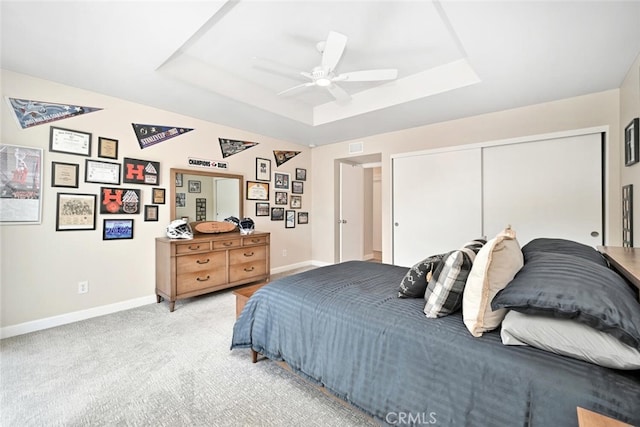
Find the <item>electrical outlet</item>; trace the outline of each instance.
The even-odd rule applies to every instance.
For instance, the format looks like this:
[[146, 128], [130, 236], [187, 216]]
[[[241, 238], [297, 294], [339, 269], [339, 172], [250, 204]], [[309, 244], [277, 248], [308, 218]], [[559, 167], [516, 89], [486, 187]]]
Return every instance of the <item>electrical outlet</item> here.
[[286, 257], [287, 255], [287, 250], [285, 249], [283, 249], [282, 254], [283, 257]]
[[88, 293], [89, 289], [89, 282], [87, 281], [82, 281], [78, 282], [78, 294], [81, 294]]

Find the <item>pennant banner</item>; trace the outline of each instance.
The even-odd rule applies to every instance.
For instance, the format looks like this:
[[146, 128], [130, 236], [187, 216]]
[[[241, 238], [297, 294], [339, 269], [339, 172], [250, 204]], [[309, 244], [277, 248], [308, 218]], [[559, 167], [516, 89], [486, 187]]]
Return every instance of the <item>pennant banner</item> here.
[[280, 166], [300, 153], [300, 151], [285, 151], [275, 150], [273, 151], [277, 167], [278, 166]]
[[260, 144], [256, 142], [250, 142], [234, 140], [219, 138], [220, 145], [223, 157], [224, 158], [231, 156], [254, 146]]
[[132, 123], [133, 128], [141, 149], [143, 149], [177, 136], [184, 134], [193, 130], [192, 128], [183, 128], [167, 126], [151, 125]]
[[23, 129], [80, 115], [102, 110], [102, 108], [98, 108], [46, 102], [6, 97], [8, 103], [14, 112], [18, 125]]

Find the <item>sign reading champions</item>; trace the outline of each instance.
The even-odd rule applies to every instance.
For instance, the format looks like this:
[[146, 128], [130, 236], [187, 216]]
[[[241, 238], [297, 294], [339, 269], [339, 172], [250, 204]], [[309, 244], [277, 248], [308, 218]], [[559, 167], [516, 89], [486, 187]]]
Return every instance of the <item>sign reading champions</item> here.
[[228, 169], [228, 164], [227, 162], [212, 160], [192, 158], [188, 158], [188, 162], [189, 166], [193, 166], [206, 168], [211, 169]]

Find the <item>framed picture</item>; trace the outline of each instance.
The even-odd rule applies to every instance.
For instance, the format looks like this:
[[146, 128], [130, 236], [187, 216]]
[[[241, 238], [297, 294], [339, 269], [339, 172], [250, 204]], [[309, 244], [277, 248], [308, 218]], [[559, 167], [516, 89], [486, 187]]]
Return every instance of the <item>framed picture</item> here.
[[114, 240], [133, 239], [134, 235], [134, 224], [133, 219], [103, 219], [103, 240]]
[[120, 183], [120, 178], [121, 164], [108, 162], [86, 159], [85, 164], [85, 182], [90, 183], [112, 184], [119, 185]]
[[308, 212], [298, 212], [298, 224], [308, 224], [309, 216], [308, 217]]
[[100, 192], [100, 214], [136, 214], [140, 213], [141, 194], [141, 190], [137, 189], [113, 187], [101, 187]]
[[57, 187], [78, 188], [79, 184], [79, 164], [56, 162], [52, 162], [51, 167], [51, 187]]
[[300, 168], [296, 168], [296, 180], [302, 181], [306, 181], [306, 169]]
[[157, 204], [165, 204], [165, 195], [166, 193], [164, 188], [153, 188], [152, 193], [152, 203]]
[[288, 210], [287, 209], [286, 214], [285, 228], [295, 228], [295, 218], [296, 212], [292, 210]]
[[256, 204], [256, 216], [269, 216], [270, 208], [270, 203], [258, 202]]
[[188, 183], [188, 192], [191, 193], [200, 193], [201, 191], [201, 181], [195, 180], [189, 180]]
[[118, 140], [101, 137], [99, 137], [98, 142], [98, 157], [112, 159], [118, 159]]
[[274, 175], [274, 188], [279, 189], [289, 189], [290, 176], [291, 175], [287, 173], [275, 172]]
[[290, 203], [291, 203], [290, 207], [293, 209], [300, 209], [301, 207], [301, 196], [293, 195], [291, 197]]
[[297, 194], [303, 194], [304, 190], [304, 183], [300, 181], [293, 181], [292, 184], [292, 193]]
[[156, 205], [145, 205], [144, 210], [144, 221], [156, 221], [157, 223], [158, 219], [159, 207]]
[[622, 246], [632, 248], [633, 246], [633, 184], [622, 186], [622, 231], [623, 235], [622, 242]]
[[4, 224], [41, 224], [42, 208], [42, 168], [43, 150], [39, 148], [33, 148], [20, 146], [0, 144], [0, 222]]
[[183, 174], [181, 173], [176, 173], [175, 178], [175, 186], [178, 187], [182, 187], [183, 185]]
[[640, 137], [640, 133], [639, 118], [634, 118], [625, 128], [624, 132], [625, 150], [625, 166], [629, 166], [639, 162], [640, 160], [640, 143], [639, 145]]
[[57, 193], [56, 218], [56, 231], [89, 230], [95, 230], [96, 226], [96, 194], [79, 194]]
[[289, 193], [285, 192], [276, 191], [275, 194], [275, 204], [278, 205], [286, 205], [288, 202], [288, 194]]
[[246, 181], [246, 200], [254, 200], [269, 201], [269, 183], [250, 181]]
[[91, 155], [91, 144], [92, 134], [85, 132], [51, 126], [50, 129], [50, 138], [49, 151], [76, 155], [89, 156]]
[[271, 209], [271, 220], [274, 221], [280, 221], [284, 220], [284, 210], [286, 209], [279, 207], [274, 207], [272, 208]]
[[206, 219], [206, 198], [196, 198], [195, 215], [195, 220], [198, 221], [205, 221]]
[[153, 185], [159, 185], [160, 169], [160, 163], [156, 161], [143, 160], [124, 157], [123, 162], [123, 182], [126, 183]]
[[271, 178], [271, 161], [268, 159], [260, 158], [256, 158], [256, 181], [266, 181], [270, 182]]
[[176, 207], [186, 207], [186, 193], [176, 193]]

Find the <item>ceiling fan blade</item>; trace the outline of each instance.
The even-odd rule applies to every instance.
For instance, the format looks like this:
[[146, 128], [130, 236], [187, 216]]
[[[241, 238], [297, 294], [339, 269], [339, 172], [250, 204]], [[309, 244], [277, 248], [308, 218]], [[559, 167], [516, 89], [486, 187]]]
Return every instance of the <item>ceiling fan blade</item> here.
[[324, 47], [321, 64], [322, 68], [328, 72], [330, 72], [335, 68], [343, 54], [347, 41], [347, 37], [343, 34], [332, 31], [329, 34]]
[[327, 86], [328, 91], [329, 91], [338, 102], [344, 102], [348, 101], [352, 98], [351, 97], [344, 89], [337, 85], [333, 84], [329, 85], [331, 86]]
[[374, 81], [393, 80], [397, 78], [398, 73], [397, 69], [377, 69], [373, 70], [367, 70], [343, 73], [337, 76], [332, 80], [337, 81], [347, 81], [351, 82], [370, 81]]
[[314, 82], [307, 82], [309, 83], [305, 83], [298, 85], [294, 86], [278, 93], [277, 95], [281, 96], [279, 95], [291, 94], [298, 91], [299, 90], [307, 87], [314, 86]]

